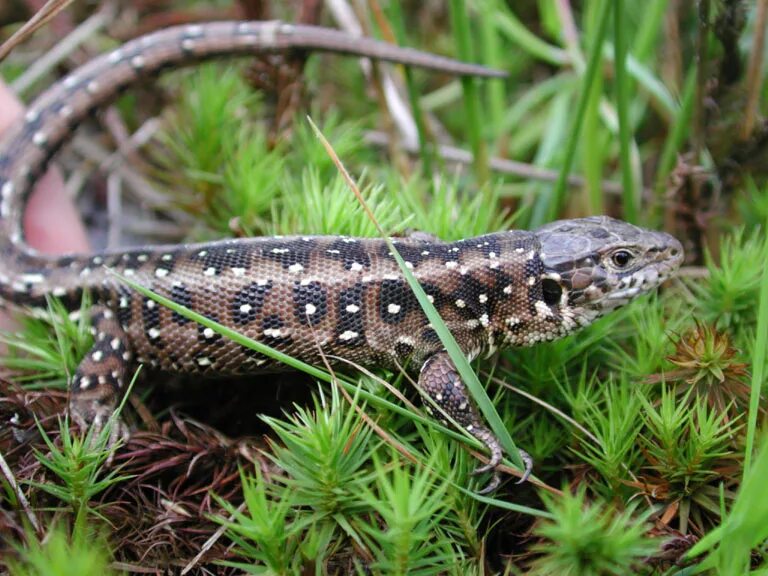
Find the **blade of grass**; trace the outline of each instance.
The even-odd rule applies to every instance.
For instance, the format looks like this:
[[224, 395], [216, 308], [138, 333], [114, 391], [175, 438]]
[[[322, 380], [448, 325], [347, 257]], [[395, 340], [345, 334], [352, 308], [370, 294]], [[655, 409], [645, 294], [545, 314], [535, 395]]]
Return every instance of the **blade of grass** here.
[[[490, 174], [488, 163], [487, 149], [482, 137], [481, 128], [484, 124], [481, 115], [480, 99], [477, 85], [472, 77], [467, 76], [460, 78], [464, 94], [465, 128], [468, 134], [473, 155], [473, 165], [478, 185], [482, 185], [488, 181]], [[469, 62], [476, 61], [472, 49], [472, 34], [464, 0], [451, 0], [449, 5], [452, 25], [459, 58]]]
[[707, 85], [710, 76], [709, 47], [712, 24], [711, 0], [699, 0], [697, 4], [698, 22], [696, 41], [696, 70], [697, 74], [695, 99], [692, 124], [691, 139], [695, 163], [701, 162], [701, 154], [705, 144], [704, 140], [705, 124], [705, 102], [708, 89]]
[[576, 116], [566, 149], [565, 157], [546, 212], [538, 211], [533, 216], [532, 226], [536, 227], [548, 220], [556, 219], [565, 202], [567, 179], [572, 166], [585, 116], [586, 108], [589, 101], [590, 89], [600, 68], [602, 51], [607, 31], [612, 2], [603, 0], [598, 11], [600, 17], [593, 43], [591, 47], [586, 71], [583, 78], [583, 84], [576, 109]]
[[656, 176], [655, 191], [657, 216], [663, 206], [663, 196], [666, 190], [667, 180], [672, 170], [680, 150], [689, 133], [691, 120], [693, 112], [697, 85], [697, 71], [695, 67], [688, 71], [684, 86], [679, 109], [673, 120], [670, 130], [663, 147]]
[[[605, 169], [606, 143], [608, 139], [600, 120], [600, 108], [604, 85], [602, 75], [597, 75], [589, 88], [589, 93], [584, 122], [584, 150], [581, 156], [584, 168], [584, 176], [586, 181], [589, 210], [591, 214], [600, 214], [604, 213], [602, 178]], [[590, 10], [590, 23], [600, 17], [598, 13]]]
[[761, 87], [765, 84], [762, 78], [763, 62], [765, 58], [765, 50], [766, 24], [768, 20], [768, 0], [760, 0], [757, 4], [755, 16], [755, 28], [745, 81], [746, 95], [746, 107], [740, 135], [742, 140], [747, 140], [752, 134], [758, 114], [761, 95], [766, 93]]
[[623, 216], [629, 223], [637, 223], [638, 218], [639, 198], [635, 193], [635, 185], [630, 154], [631, 127], [629, 116], [629, 106], [628, 81], [626, 68], [627, 54], [627, 32], [625, 28], [624, 0], [614, 0], [613, 8], [614, 16], [614, 40], [616, 56], [614, 66], [615, 71], [616, 101], [619, 125], [620, 163], [622, 178], [623, 194]]
[[320, 141], [334, 160], [340, 172], [349, 185], [356, 197], [386, 243], [390, 252], [394, 257], [426, 316], [429, 320], [458, 371], [483, 416], [507, 453], [511, 458], [515, 466], [521, 470], [525, 469], [518, 450], [489, 397], [454, 338], [418, 281], [410, 270], [392, 242], [379, 224], [375, 216], [370, 210], [356, 185], [328, 142], [309, 116], [308, 120]]
[[[578, 84], [572, 84], [569, 89], [562, 91], [552, 98], [543, 117], [543, 125], [536, 131], [540, 133], [533, 161], [534, 166], [542, 166], [551, 167], [556, 170], [559, 180], [561, 173], [562, 151], [568, 137], [572, 123], [572, 104], [579, 89]], [[531, 182], [529, 186], [529, 193], [534, 202], [531, 212], [531, 220], [526, 225], [526, 229], [536, 227], [548, 219], [546, 215], [552, 204], [554, 184]]]
[[[271, 357], [320, 380], [330, 383], [334, 381], [340, 384], [349, 392], [355, 394], [368, 404], [385, 408], [431, 427], [459, 441], [469, 441], [475, 446], [480, 447], [481, 443], [476, 439], [443, 426], [433, 419], [425, 417], [413, 411], [383, 399], [363, 389], [358, 385], [332, 375], [325, 371], [284, 354], [270, 347], [248, 338], [233, 330], [193, 311], [115, 272], [111, 272], [119, 279], [138, 292], [188, 319], [198, 323], [242, 345]], [[546, 518], [550, 516], [548, 512], [477, 494], [451, 481], [452, 486], [478, 501], [511, 511]], [[461, 356], [471, 373], [474, 375], [466, 359]], [[546, 490], [553, 491], [551, 487], [542, 485]], [[521, 462], [517, 465], [520, 470], [524, 469]], [[519, 454], [515, 451], [512, 455], [517, 455], [519, 460]], [[403, 268], [408, 271], [403, 262]]]
[[588, 121], [585, 126], [585, 139], [586, 147], [583, 155], [584, 169], [584, 176], [587, 192], [589, 214], [605, 214], [604, 192], [602, 176], [606, 159], [605, 135], [600, 126], [598, 109], [601, 89], [597, 84], [593, 91], [594, 99], [589, 108], [588, 115]]
[[701, 573], [714, 568], [721, 568], [707, 573], [720, 574], [747, 574], [750, 562], [751, 550], [758, 547], [768, 536], [768, 530], [765, 520], [768, 509], [767, 500], [765, 496], [765, 479], [768, 474], [768, 443], [765, 438], [756, 457], [752, 468], [746, 471], [744, 479], [728, 516], [724, 518], [721, 524], [704, 535], [688, 552], [686, 558], [691, 559], [706, 552], [711, 552], [696, 568], [693, 573]]
[[660, 32], [663, 31], [663, 20], [670, 0], [647, 0], [641, 15], [641, 19], [634, 38], [633, 49], [632, 51], [639, 61], [646, 62], [655, 52], [657, 47], [656, 43]]
[[[432, 166], [434, 165], [435, 155], [434, 145], [427, 137], [423, 111], [420, 104], [419, 95], [413, 77], [412, 68], [404, 67], [405, 80], [410, 104], [418, 135], [419, 156], [422, 162], [422, 171], [426, 178], [431, 182]], [[404, 24], [404, 20], [399, 2], [390, 2], [386, 9], [389, 15], [391, 26], [398, 44], [407, 46], [407, 39]]]
[[556, 66], [569, 65], [570, 58], [567, 52], [558, 47], [548, 44], [533, 33], [518, 19], [507, 5], [497, 0], [476, 0], [473, 4], [494, 14], [495, 24], [500, 32], [520, 49], [537, 58], [549, 64]]
[[[753, 452], [760, 400], [762, 389], [765, 379], [766, 349], [768, 345], [768, 266], [764, 266], [761, 282], [760, 295], [758, 307], [758, 321], [756, 329], [755, 342], [752, 361], [752, 369], [751, 390], [747, 429], [744, 464], [744, 478], [749, 473]], [[764, 244], [764, 255], [768, 255], [768, 236], [766, 234]], [[768, 230], [768, 220], [765, 228]]]
[[[495, 11], [488, 10], [487, 6], [479, 11], [479, 21], [480, 29], [479, 36], [482, 61], [502, 70], [505, 65], [505, 58], [502, 51], [501, 39], [497, 30], [496, 24]], [[487, 85], [487, 111], [486, 118], [488, 122], [486, 126], [487, 134], [494, 139], [493, 153], [498, 153], [497, 145], [500, 138], [507, 137], [504, 132], [499, 131], [507, 105], [506, 89], [503, 82], [494, 82]]]
[[[643, 90], [655, 101], [657, 112], [667, 119], [671, 119], [676, 112], [678, 107], [668, 87], [654, 74], [652, 70], [644, 65], [636, 58], [631, 53], [627, 53], [626, 60], [626, 71], [629, 77], [638, 83], [638, 88]], [[610, 61], [614, 60], [615, 55], [613, 50], [605, 50], [605, 57]]]

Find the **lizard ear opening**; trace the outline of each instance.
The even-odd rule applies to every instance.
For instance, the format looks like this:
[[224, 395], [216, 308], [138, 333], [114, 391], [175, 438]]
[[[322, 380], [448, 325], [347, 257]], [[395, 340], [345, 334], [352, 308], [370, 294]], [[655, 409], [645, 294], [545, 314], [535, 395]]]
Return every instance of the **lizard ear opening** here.
[[544, 302], [549, 306], [553, 306], [559, 303], [562, 295], [562, 288], [554, 279], [542, 279], [542, 289]]

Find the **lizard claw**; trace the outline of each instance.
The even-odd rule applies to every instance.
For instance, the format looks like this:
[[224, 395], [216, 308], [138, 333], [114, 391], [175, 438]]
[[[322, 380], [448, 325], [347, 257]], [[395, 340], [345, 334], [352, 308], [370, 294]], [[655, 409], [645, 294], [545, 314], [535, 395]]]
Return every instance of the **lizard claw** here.
[[[501, 462], [502, 456], [500, 447], [496, 444], [487, 444], [491, 451], [491, 457], [488, 463], [475, 469], [471, 474], [475, 475], [491, 471], [493, 471], [493, 476], [487, 485], [477, 493], [483, 495], [494, 492], [500, 484], [501, 478], [498, 468]], [[532, 472], [533, 464], [533, 460], [527, 452], [521, 449], [518, 449], [522, 460], [525, 467], [521, 479], [515, 484], [521, 484], [528, 480]]]
[[482, 495], [492, 493], [497, 489], [501, 482], [501, 476], [498, 468], [501, 463], [503, 457], [503, 453], [499, 442], [491, 432], [487, 430], [482, 430], [477, 432], [477, 436], [487, 446], [490, 451], [490, 457], [488, 463], [478, 467], [472, 472], [472, 475], [477, 475], [493, 471], [492, 477], [488, 484], [477, 493]]
[[516, 484], [521, 484], [527, 481], [531, 475], [534, 462], [531, 456], [525, 451], [521, 449], [518, 449], [521, 459], [525, 467], [523, 474]]
[[490, 457], [488, 462], [474, 469], [471, 475], [477, 475], [492, 471], [497, 469], [501, 462], [503, 457], [503, 453], [500, 445], [496, 439], [489, 432], [486, 437], [483, 437], [482, 440], [491, 452]]
[[499, 486], [501, 482], [501, 476], [498, 470], [494, 470], [493, 474], [491, 479], [485, 487], [477, 491], [478, 494], [483, 495], [489, 494], [495, 492]]
[[[126, 441], [129, 436], [129, 429], [122, 419], [114, 413], [112, 406], [96, 402], [85, 403], [81, 402], [73, 402], [70, 407], [70, 414], [73, 421], [80, 429], [87, 432], [88, 444], [90, 448], [106, 450], [110, 453], [106, 461], [107, 465], [111, 464], [117, 446], [120, 441]], [[100, 440], [103, 430], [108, 427], [110, 432], [105, 443], [101, 445]]]

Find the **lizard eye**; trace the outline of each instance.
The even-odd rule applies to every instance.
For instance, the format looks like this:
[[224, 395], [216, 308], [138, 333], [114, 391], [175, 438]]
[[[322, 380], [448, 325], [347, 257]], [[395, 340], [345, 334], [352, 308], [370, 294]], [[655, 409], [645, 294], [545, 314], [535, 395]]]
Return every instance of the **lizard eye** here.
[[541, 282], [544, 302], [549, 306], [552, 306], [559, 303], [562, 295], [562, 288], [555, 280], [549, 279], [545, 279]]
[[622, 249], [619, 249], [612, 253], [610, 257], [613, 265], [620, 269], [626, 268], [632, 261], [634, 257], [630, 251]]

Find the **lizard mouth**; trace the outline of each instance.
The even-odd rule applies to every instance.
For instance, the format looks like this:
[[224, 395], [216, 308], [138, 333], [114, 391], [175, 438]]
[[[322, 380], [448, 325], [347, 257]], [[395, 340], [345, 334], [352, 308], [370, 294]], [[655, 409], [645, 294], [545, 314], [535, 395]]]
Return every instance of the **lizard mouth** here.
[[651, 291], [663, 284], [680, 265], [682, 258], [667, 257], [653, 266], [649, 266], [621, 278], [613, 290], [604, 296], [603, 302], [612, 308], [622, 305], [640, 295]]
[[631, 288], [630, 289], [622, 290], [612, 293], [605, 298], [606, 300], [611, 301], [625, 301], [629, 300], [633, 298], [641, 293], [641, 288]]

